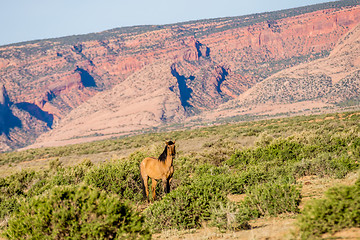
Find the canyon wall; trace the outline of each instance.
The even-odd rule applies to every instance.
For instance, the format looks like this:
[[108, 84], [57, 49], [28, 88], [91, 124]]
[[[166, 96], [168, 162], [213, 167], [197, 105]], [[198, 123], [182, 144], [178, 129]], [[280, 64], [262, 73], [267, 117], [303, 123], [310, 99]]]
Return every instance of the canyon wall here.
[[341, 107], [350, 107], [359, 105], [360, 100], [360, 25], [359, 24], [342, 37], [327, 57], [315, 60], [308, 63], [303, 63], [276, 73], [257, 84], [243, 94], [224, 104], [210, 114], [212, 118], [217, 117], [227, 117], [248, 114], [273, 114], [286, 113], [286, 111], [301, 112], [316, 108], [338, 109]]
[[[164, 81], [155, 83], [164, 86], [162, 94], [173, 100], [172, 107], [166, 106], [163, 99], [152, 107], [162, 113], [153, 115], [153, 122], [144, 124], [134, 128], [124, 128], [112, 131], [119, 133], [156, 126], [162, 123], [181, 121], [185, 118], [209, 110], [238, 97], [253, 86], [280, 70], [327, 56], [341, 37], [360, 22], [360, 9], [358, 1], [343, 1], [342, 5], [338, 3], [320, 5], [310, 8], [303, 8], [238, 17], [205, 20], [161, 26], [143, 26], [115, 29], [94, 34], [68, 37], [23, 43], [0, 47], [0, 81], [5, 87], [10, 98], [17, 110], [37, 120], [28, 126], [23, 124], [10, 129], [6, 137], [16, 139], [16, 131], [21, 128], [38, 129], [32, 132], [27, 144], [34, 141], [41, 134], [55, 128], [72, 125], [70, 119], [82, 118], [76, 114], [84, 111], [75, 109], [91, 108], [94, 104], [86, 105], [95, 95], [104, 96], [117, 89], [116, 93], [121, 95], [129, 85], [130, 80], [143, 82], [150, 89], [143, 89], [142, 92], [156, 91], [148, 83], [149, 79], [156, 78]], [[122, 109], [121, 104], [113, 100], [113, 105], [106, 107], [116, 109], [117, 114]], [[81, 136], [94, 136], [94, 132], [86, 130]], [[149, 119], [141, 114], [142, 110], [135, 116], [139, 119]], [[39, 128], [30, 125], [40, 122], [46, 127]], [[84, 119], [81, 127], [85, 129], [90, 129]], [[18, 146], [14, 140], [8, 147], [13, 148]], [[124, 126], [128, 124], [119, 118], [119, 125]], [[103, 132], [96, 131], [97, 135], [107, 135]], [[89, 110], [90, 115], [97, 111]], [[157, 70], [162, 76], [156, 75]], [[98, 124], [106, 120], [99, 120]], [[68, 139], [75, 139], [74, 135]]]

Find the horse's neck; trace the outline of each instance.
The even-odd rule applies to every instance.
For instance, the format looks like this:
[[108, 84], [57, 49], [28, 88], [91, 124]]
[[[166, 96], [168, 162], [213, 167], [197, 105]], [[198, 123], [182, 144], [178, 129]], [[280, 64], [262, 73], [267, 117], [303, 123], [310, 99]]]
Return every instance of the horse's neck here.
[[173, 157], [169, 154], [168, 154], [165, 161], [165, 165], [170, 168], [172, 166], [173, 162]]

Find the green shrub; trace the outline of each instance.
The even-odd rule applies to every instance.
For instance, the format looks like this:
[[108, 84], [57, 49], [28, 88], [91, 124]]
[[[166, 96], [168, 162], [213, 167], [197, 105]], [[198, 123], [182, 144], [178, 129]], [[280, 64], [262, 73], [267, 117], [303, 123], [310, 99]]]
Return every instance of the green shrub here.
[[231, 166], [235, 166], [241, 169], [245, 168], [249, 165], [255, 165], [266, 162], [271, 162], [277, 165], [282, 165], [286, 163], [298, 161], [305, 157], [304, 145], [285, 139], [277, 139], [272, 141], [269, 145], [263, 146], [259, 146], [254, 149], [249, 149], [235, 152], [227, 162], [225, 163]]
[[243, 212], [250, 212], [251, 216], [256, 218], [262, 216], [275, 216], [279, 214], [286, 213], [298, 213], [299, 209], [298, 207], [300, 203], [301, 199], [300, 191], [298, 186], [284, 183], [269, 182], [264, 184], [254, 186], [248, 189], [246, 196], [242, 204], [242, 209], [248, 209]]
[[301, 214], [298, 219], [298, 223], [301, 233], [301, 239], [309, 239], [319, 237], [325, 233], [333, 233], [344, 228], [360, 227], [360, 180], [359, 178], [354, 186], [339, 186], [331, 188], [325, 193], [325, 199], [315, 199], [306, 204]]
[[81, 163], [75, 166], [67, 167], [62, 167], [61, 161], [56, 160], [50, 161], [50, 170], [42, 172], [38, 172], [38, 176], [27, 191], [27, 197], [30, 197], [42, 194], [44, 192], [56, 186], [75, 185], [82, 183], [87, 172], [91, 169], [93, 165], [91, 161], [85, 160]]
[[205, 163], [209, 163], [216, 166], [219, 166], [231, 156], [234, 152], [235, 151], [233, 142], [225, 141], [223, 139], [219, 139], [214, 142], [208, 143], [206, 143], [202, 146], [206, 148], [203, 152], [199, 154], [200, 156], [200, 162]]
[[75, 185], [81, 183], [84, 179], [88, 171], [92, 168], [92, 164], [90, 161], [86, 160], [83, 162], [75, 166], [67, 167], [61, 167], [61, 165], [55, 167], [55, 169], [51, 169], [51, 174], [53, 174], [53, 176], [51, 176], [51, 184], [55, 186], [64, 185]]
[[53, 171], [57, 170], [63, 166], [62, 162], [58, 159], [60, 158], [56, 158], [56, 159], [50, 161], [49, 164], [49, 168], [52, 172]]
[[174, 161], [174, 165], [175, 169], [173, 177], [174, 178], [181, 180], [185, 179], [185, 180], [189, 178], [189, 176], [195, 172], [197, 164], [198, 164], [194, 159], [193, 157], [185, 156], [178, 156]]
[[32, 182], [36, 176], [36, 172], [34, 171], [22, 171], [17, 173], [16, 173], [5, 178], [0, 178], [0, 190], [2, 195], [10, 196], [17, 195], [24, 195], [26, 191], [30, 186]]
[[67, 186], [65, 187], [57, 187], [43, 195], [31, 198], [27, 201], [24, 201], [19, 209], [8, 222], [8, 226], [5, 232], [5, 236], [10, 239], [109, 239], [120, 239], [151, 238], [148, 230], [143, 227], [144, 218], [132, 210], [126, 205], [119, 200], [117, 196], [98, 191], [85, 186], [75, 187]]
[[138, 152], [130, 156], [128, 160], [123, 159], [103, 164], [93, 168], [88, 172], [85, 178], [86, 183], [106, 192], [113, 193], [117, 194], [123, 198], [135, 201], [139, 201], [143, 199], [142, 190], [141, 179], [139, 167], [140, 160], [142, 160], [145, 156], [141, 153]]
[[[7, 217], [10, 216], [11, 213], [19, 208], [20, 204], [20, 199], [23, 199], [23, 197], [10, 197], [0, 196], [0, 222], [6, 220]], [[0, 227], [1, 229], [1, 224]]]
[[267, 175], [262, 171], [258, 168], [252, 168], [247, 171], [241, 172], [233, 171], [229, 166], [225, 166], [219, 167], [208, 164], [203, 164], [196, 167], [194, 173], [194, 179], [188, 179], [183, 182], [189, 181], [189, 183], [197, 179], [202, 178], [211, 178], [213, 188], [218, 189], [226, 193], [239, 194], [244, 193], [247, 186], [259, 183], [264, 181], [267, 179]]
[[150, 206], [146, 210], [146, 220], [149, 227], [155, 231], [159, 231], [163, 229], [175, 228], [180, 229], [186, 229], [200, 227], [202, 222], [205, 220], [209, 220], [211, 215], [211, 208], [221, 203], [226, 203], [227, 201], [226, 195], [221, 186], [216, 183], [216, 179], [209, 175], [205, 175], [191, 180], [194, 180], [188, 185], [183, 185], [166, 195], [159, 201]]
[[22, 171], [9, 176], [5, 178], [0, 178], [0, 220], [5, 218], [18, 208], [20, 205], [21, 200], [42, 194], [44, 192], [56, 186], [63, 185], [74, 185], [82, 182], [86, 172], [91, 168], [92, 164], [90, 161], [86, 161], [74, 167], [62, 167], [58, 160], [50, 161], [50, 170], [36, 172], [34, 171]]
[[11, 175], [5, 178], [0, 178], [0, 220], [4, 219], [8, 216], [14, 211], [17, 210], [20, 205], [20, 200], [26, 198], [28, 190], [32, 185], [34, 181], [38, 178], [38, 174], [33, 171], [21, 171], [21, 172]]
[[250, 227], [249, 223], [248, 222], [250, 219], [250, 215], [240, 211], [238, 206], [234, 203], [228, 201], [226, 205], [222, 204], [221, 204], [217, 207], [213, 207], [211, 213], [211, 225], [214, 226], [218, 227], [219, 230], [231, 230], [233, 231], [245, 229], [249, 229]]
[[255, 148], [236, 151], [225, 163], [232, 167], [234, 167], [243, 172], [248, 172], [255, 167], [258, 174], [263, 173], [263, 181], [271, 181], [277, 178], [297, 178], [308, 175], [329, 176], [337, 178], [341, 178], [345, 177], [347, 173], [356, 169], [359, 167], [359, 159], [357, 152], [359, 143], [355, 134], [355, 138], [352, 130], [348, 133], [342, 134], [339, 133], [335, 136], [331, 136], [330, 132], [327, 132], [313, 136], [308, 139], [304, 140], [305, 134], [296, 135], [296, 134], [285, 139], [280, 138], [273, 140], [267, 144], [260, 144]]
[[337, 178], [341, 178], [345, 177], [347, 173], [356, 169], [359, 167], [359, 163], [357, 163], [355, 159], [349, 156], [347, 152], [344, 152], [339, 155], [332, 153], [325, 152], [318, 154], [315, 158], [303, 160], [300, 162], [295, 163], [292, 167], [292, 174], [297, 178], [304, 176], [312, 175], [316, 175], [321, 177], [328, 176]]
[[264, 147], [270, 144], [274, 139], [274, 138], [265, 131], [265, 132], [260, 133], [260, 134], [257, 139], [255, 143], [256, 146], [260, 146]]
[[353, 143], [351, 145], [352, 154], [358, 158], [360, 157], [360, 137], [356, 137], [358, 138], [354, 139]]

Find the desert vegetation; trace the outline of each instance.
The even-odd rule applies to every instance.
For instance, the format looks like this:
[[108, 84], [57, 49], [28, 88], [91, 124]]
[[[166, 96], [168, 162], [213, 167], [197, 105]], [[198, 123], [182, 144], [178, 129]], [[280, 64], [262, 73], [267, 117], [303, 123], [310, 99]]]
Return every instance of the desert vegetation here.
[[[207, 225], [216, 227], [221, 231], [238, 231], [251, 228], [253, 219], [281, 216], [297, 219], [297, 230], [293, 237], [305, 239], [320, 237], [325, 233], [333, 233], [348, 227], [359, 227], [359, 179], [354, 185], [331, 187], [322, 198], [307, 201], [304, 208], [299, 207], [303, 200], [301, 179], [310, 176], [325, 177], [336, 180], [344, 178], [350, 173], [359, 171], [360, 147], [359, 112], [350, 112], [313, 116], [307, 116], [239, 123], [231, 123], [188, 130], [147, 134], [119, 139], [53, 148], [47, 148], [5, 153], [0, 156], [2, 166], [14, 170], [0, 178], [0, 232], [5, 238], [14, 239], [87, 239], [149, 239], [151, 235], [170, 229], [196, 229]], [[170, 193], [165, 195], [159, 183], [157, 188], [158, 200], [148, 205], [142, 195], [139, 164], [147, 156], [159, 156], [164, 146], [164, 140], [176, 139], [177, 153], [174, 163], [175, 170]], [[16, 166], [25, 161], [32, 161], [48, 158], [50, 163], [45, 168], [16, 170]], [[112, 152], [114, 157], [100, 161], [82, 160], [86, 157], [104, 152]], [[127, 149], [132, 153], [125, 157], [116, 157], [116, 152]], [[63, 160], [68, 157], [78, 159], [78, 163], [65, 165]], [[228, 195], [244, 196], [241, 201], [232, 201]]]

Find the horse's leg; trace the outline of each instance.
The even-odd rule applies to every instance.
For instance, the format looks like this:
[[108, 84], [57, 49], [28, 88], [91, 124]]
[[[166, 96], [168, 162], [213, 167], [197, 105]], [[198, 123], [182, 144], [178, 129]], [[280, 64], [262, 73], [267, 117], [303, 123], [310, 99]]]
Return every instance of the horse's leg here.
[[146, 195], [146, 198], [148, 202], [150, 202], [149, 193], [148, 181], [148, 177], [146, 176], [145, 180], [143, 177], [145, 191]]
[[168, 178], [166, 182], [166, 191], [164, 192], [169, 193], [170, 191], [170, 185], [171, 183], [174, 170], [174, 168], [172, 165], [170, 168], [170, 173]]
[[143, 178], [144, 183], [144, 187], [147, 201], [149, 202], [150, 201], [149, 196], [149, 192], [148, 181], [148, 177], [147, 175], [145, 179]]
[[152, 195], [154, 202], [156, 199], [156, 189], [157, 181], [156, 180], [152, 178]]
[[163, 185], [163, 189], [165, 193], [169, 193], [170, 192], [170, 188], [169, 179], [163, 179], [162, 181]]

